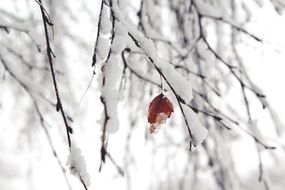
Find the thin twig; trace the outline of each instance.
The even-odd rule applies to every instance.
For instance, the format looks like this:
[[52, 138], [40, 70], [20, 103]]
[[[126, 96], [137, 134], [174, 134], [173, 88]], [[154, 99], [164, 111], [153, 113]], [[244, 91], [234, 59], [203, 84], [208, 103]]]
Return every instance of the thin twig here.
[[[52, 26], [49, 17], [46, 16], [48, 15], [46, 12], [42, 4], [42, 0], [38, 0], [40, 7], [43, 23], [44, 27], [46, 42], [47, 50], [47, 54], [51, 72], [53, 82], [55, 93], [57, 99], [56, 110], [58, 111], [60, 110], [63, 120], [65, 125], [68, 142], [69, 150], [71, 149], [71, 139], [70, 134], [72, 134], [72, 129], [68, 124], [66, 115], [64, 111], [62, 103], [60, 98], [55, 75], [55, 69], [54, 71], [52, 56], [54, 56], [55, 57], [51, 49], [49, 38], [47, 25], [48, 25]], [[80, 180], [85, 189], [87, 190], [87, 187], [85, 183], [82, 179], [82, 177], [79, 173]]]
[[72, 133], [72, 130], [68, 124], [65, 112], [64, 111], [61, 101], [58, 89], [53, 63], [52, 55], [53, 55], [50, 44], [48, 31], [47, 24], [49, 19], [47, 17], [45, 13], [45, 9], [43, 7], [42, 2], [43, 1], [39, 0], [41, 13], [44, 27], [46, 42], [47, 50], [46, 50], [48, 58], [50, 69], [54, 87], [56, 98], [57, 100], [56, 109], [61, 111], [61, 114], [65, 125], [68, 142], [69, 147], [71, 147], [71, 141], [70, 134], [68, 133]]
[[102, 0], [101, 3], [99, 16], [97, 29], [97, 33], [95, 45], [92, 59], [92, 67], [95, 66], [97, 59], [96, 61], [96, 56], [97, 52], [98, 44], [100, 34], [101, 24], [101, 19], [104, 6], [104, 0]]

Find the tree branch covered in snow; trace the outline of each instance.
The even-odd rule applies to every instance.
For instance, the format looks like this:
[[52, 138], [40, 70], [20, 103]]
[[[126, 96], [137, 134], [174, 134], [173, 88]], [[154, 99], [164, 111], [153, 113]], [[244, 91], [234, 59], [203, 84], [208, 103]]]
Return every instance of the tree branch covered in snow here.
[[50, 67], [53, 83], [57, 101], [56, 106], [56, 111], [60, 111], [65, 125], [68, 142], [69, 150], [70, 148], [70, 153], [67, 164], [70, 165], [70, 170], [72, 175], [78, 175], [79, 178], [81, 182], [86, 190], [88, 189], [87, 187], [90, 183], [88, 174], [86, 173], [86, 169], [85, 162], [82, 156], [77, 154], [80, 154], [80, 149], [76, 148], [78, 149], [73, 148], [70, 135], [74, 132], [73, 131], [69, 124], [68, 125], [67, 117], [64, 110], [61, 99], [60, 98], [58, 87], [55, 74], [55, 70], [53, 64], [53, 56], [55, 59], [55, 56], [51, 49], [48, 31], [48, 25], [52, 27], [53, 25], [49, 17], [47, 12], [44, 7], [41, 0], [36, 0], [40, 7], [44, 29], [46, 41], [46, 50]]
[[[253, 71], [248, 69], [252, 62], [259, 62], [265, 48], [269, 43], [260, 30], [253, 27], [258, 20], [254, 15], [266, 7], [281, 14], [285, 7], [283, 0], [256, 0], [252, 2], [237, 0], [230, 1], [222, 0], [215, 1], [205, 0], [173, 0], [167, 1], [145, 0], [138, 1], [122, 0], [83, 1], [75, 2], [34, 0], [23, 5], [20, 0], [16, 0], [5, 7], [0, 4], [0, 72], [2, 76], [0, 86], [0, 114], [10, 107], [10, 111], [17, 116], [17, 121], [13, 118], [15, 125], [25, 125], [17, 131], [29, 131], [32, 124], [42, 128], [48, 141], [41, 142], [38, 137], [39, 145], [46, 143], [50, 147], [69, 190], [74, 188], [66, 169], [79, 179], [79, 185], [85, 189], [96, 187], [100, 182], [102, 176], [115, 173], [121, 177], [115, 180], [126, 180], [126, 189], [148, 188], [157, 189], [250, 189], [250, 185], [240, 176], [236, 155], [238, 145], [246, 142], [248, 146], [248, 160], [256, 160], [252, 163], [256, 181], [266, 189], [274, 188], [267, 163], [269, 159], [281, 160], [279, 147], [284, 147], [284, 125], [260, 86], [264, 85], [252, 76]], [[86, 171], [95, 171], [99, 164], [99, 173], [94, 182]], [[269, 123], [263, 124], [260, 112], [272, 119]], [[251, 57], [246, 51], [261, 53]], [[61, 118], [56, 117], [57, 112], [61, 113]], [[139, 177], [141, 172], [146, 178]], [[67, 160], [66, 166], [61, 163]], [[237, 152], [245, 152], [242, 148]], [[136, 181], [142, 181], [143, 186]]]

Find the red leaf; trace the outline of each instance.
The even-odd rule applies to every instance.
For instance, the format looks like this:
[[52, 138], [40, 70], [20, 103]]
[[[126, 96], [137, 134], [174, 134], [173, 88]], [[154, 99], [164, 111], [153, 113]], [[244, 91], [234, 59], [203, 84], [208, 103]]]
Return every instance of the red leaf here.
[[158, 115], [162, 113], [166, 114], [168, 118], [170, 117], [172, 112], [173, 112], [173, 106], [172, 104], [167, 97], [165, 97], [161, 92], [161, 94], [155, 97], [150, 103], [148, 113], [148, 122], [151, 124], [156, 123], [157, 117]]

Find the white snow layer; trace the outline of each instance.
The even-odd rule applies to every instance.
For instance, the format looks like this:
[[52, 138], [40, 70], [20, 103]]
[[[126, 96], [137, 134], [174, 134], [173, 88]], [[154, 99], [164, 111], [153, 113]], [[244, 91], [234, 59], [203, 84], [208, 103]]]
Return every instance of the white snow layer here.
[[159, 67], [169, 83], [174, 90], [176, 94], [180, 96], [185, 102], [187, 104], [190, 102], [193, 97], [192, 90], [192, 85], [190, 81], [185, 78], [178, 72], [176, 70], [173, 65], [172, 65], [165, 61], [158, 60], [155, 64]]
[[121, 54], [122, 52], [126, 47], [126, 36], [120, 35], [115, 35], [114, 40], [113, 38], [112, 48], [112, 52], [116, 54]]
[[119, 21], [116, 21], [114, 30], [115, 36], [112, 43], [112, 52], [116, 54], [121, 54], [124, 49], [126, 48], [127, 44], [127, 32], [125, 28], [123, 27]]
[[88, 172], [87, 174], [86, 164], [83, 155], [81, 154], [81, 150], [74, 145], [72, 145], [70, 149], [70, 153], [67, 159], [67, 166], [69, 166], [70, 173], [75, 176], [76, 176], [83, 181], [86, 186], [89, 186], [90, 184], [90, 178]]
[[118, 35], [127, 36], [127, 31], [121, 23], [122, 22], [116, 21], [115, 24], [115, 34]]
[[190, 81], [185, 78], [179, 73], [177, 72], [173, 66], [166, 62], [161, 60], [158, 56], [157, 57], [156, 50], [154, 44], [152, 40], [146, 37], [132, 25], [126, 20], [125, 19], [123, 15], [120, 11], [117, 5], [117, 1], [113, 1], [113, 9], [115, 16], [129, 33], [134, 37], [144, 53], [150, 58], [152, 59], [153, 63], [154, 64], [161, 70], [163, 74], [174, 90], [176, 94], [180, 96], [181, 98], [185, 100], [186, 104], [187, 102], [188, 104], [193, 97], [192, 92], [192, 86]]
[[96, 49], [99, 56], [101, 60], [105, 60], [108, 54], [110, 46], [109, 40], [105, 38], [101, 37], [99, 37], [98, 40], [97, 49]]
[[[102, 96], [105, 102], [105, 108], [107, 112], [108, 117], [109, 117], [107, 121], [106, 131], [109, 133], [113, 133], [117, 131], [118, 130], [119, 122], [117, 110], [118, 102], [119, 85], [120, 77], [122, 72], [122, 68], [120, 66], [118, 58], [115, 54], [111, 53], [111, 55], [107, 62], [105, 63], [103, 71], [103, 75], [105, 79], [105, 83], [102, 89]], [[101, 121], [105, 119], [106, 115], [103, 111]]]
[[192, 138], [191, 140], [194, 146], [196, 146], [200, 144], [204, 141], [208, 134], [208, 130], [202, 125], [198, 119], [197, 115], [193, 112], [191, 108], [190, 108], [186, 105], [182, 104], [182, 108], [185, 114], [185, 116], [192, 134]]
[[197, 5], [197, 8], [200, 14], [201, 13], [202, 15], [206, 15], [216, 17], [223, 17], [225, 15], [224, 11], [221, 10], [223, 9], [216, 8], [212, 5], [203, 1], [199, 0], [195, 0], [195, 4]]
[[103, 6], [102, 12], [101, 15], [100, 30], [100, 31], [102, 34], [106, 34], [110, 33], [112, 26], [112, 24], [107, 12], [107, 9]]
[[[118, 91], [117, 89], [113, 89], [103, 88], [102, 95], [104, 98], [106, 107], [105, 108], [107, 111], [108, 117], [109, 117], [106, 125], [106, 131], [109, 133], [114, 133], [118, 131], [119, 122], [117, 109], [118, 103]], [[105, 113], [103, 113], [102, 118], [106, 119], [105, 118]]]
[[103, 72], [105, 79], [105, 84], [104, 89], [111, 89], [116, 88], [119, 83], [119, 81], [121, 73], [121, 67], [119, 63], [119, 57], [113, 54], [112, 53], [110, 57], [104, 66]]

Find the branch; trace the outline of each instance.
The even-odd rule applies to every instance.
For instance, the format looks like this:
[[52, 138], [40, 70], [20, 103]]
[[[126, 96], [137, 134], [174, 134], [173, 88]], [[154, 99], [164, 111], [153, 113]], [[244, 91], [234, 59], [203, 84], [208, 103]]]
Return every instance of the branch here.
[[255, 40], [259, 42], [263, 42], [261, 38], [258, 37], [253, 34], [252, 34], [243, 28], [238, 26], [227, 20], [226, 20], [222, 17], [217, 17], [209, 15], [207, 15], [199, 13], [202, 18], [209, 18], [213, 20], [220, 21], [229, 25], [239, 31], [249, 36]]
[[97, 29], [97, 33], [95, 45], [92, 59], [92, 67], [95, 66], [96, 62], [96, 55], [98, 44], [99, 39], [98, 41], [100, 35], [101, 21], [102, 12], [103, 10], [104, 0], [101, 1], [101, 6], [99, 16], [98, 24]]
[[121, 55], [122, 57], [123, 63], [125, 68], [128, 68], [132, 74], [133, 74], [140, 79], [156, 86], [160, 88], [161, 88], [161, 85], [149, 79], [144, 76], [143, 76], [137, 72], [132, 68], [128, 65], [125, 57], [125, 51], [127, 50], [124, 50]]
[[[128, 33], [128, 34], [134, 42], [138, 48], [142, 49], [143, 53], [144, 52], [148, 59], [153, 65], [156, 70], [164, 80], [170, 88], [173, 93], [175, 96], [177, 101], [182, 114], [188, 131], [190, 139], [192, 140], [192, 133], [187, 120], [183, 109], [181, 103], [185, 104], [185, 102], [176, 92], [165, 76], [162, 72], [157, 66], [153, 60], [145, 51], [140, 45], [137, 39], [129, 32]], [[190, 145], [189, 149], [191, 152], [192, 148], [192, 141], [190, 141]]]
[[[108, 114], [107, 106], [105, 100], [105, 99], [101, 94], [100, 98], [102, 105], [103, 103], [104, 109], [105, 117], [104, 121], [102, 134], [101, 139], [101, 164], [99, 170], [101, 172], [102, 162], [104, 163], [105, 162], [105, 158], [107, 151], [106, 144], [105, 146], [106, 137], [107, 123], [110, 118]], [[113, 10], [110, 8], [111, 13], [112, 24], [111, 39], [111, 45], [112, 45], [115, 34], [115, 18]], [[110, 57], [112, 52], [111, 48], [110, 48], [107, 57], [106, 62], [107, 64]], [[105, 76], [103, 76], [103, 82], [102, 86], [106, 85], [105, 84]], [[104, 69], [104, 64], [101, 68], [102, 73]], [[110, 2], [110, 7], [111, 7], [112, 7], [112, 1], [108, 1]]]
[[[67, 118], [62, 105], [58, 90], [57, 83], [55, 75], [55, 71], [53, 66], [53, 62], [52, 58], [54, 55], [51, 49], [49, 38], [47, 25], [53, 26], [52, 25], [52, 24], [45, 9], [42, 4], [42, 1], [40, 0], [37, 1], [40, 7], [44, 27], [46, 42], [47, 50], [47, 54], [51, 72], [55, 93], [57, 99], [56, 110], [61, 112], [62, 117], [65, 125], [68, 142], [69, 150], [71, 149], [71, 139], [70, 134], [72, 134], [72, 128], [68, 125]], [[82, 176], [78, 173], [80, 180], [85, 189], [86, 190], [88, 190], [86, 185], [84, 181], [82, 180]]]
[[44, 6], [43, 8], [42, 2], [43, 1], [39, 0], [41, 13], [44, 27], [46, 42], [47, 49], [46, 51], [48, 58], [50, 69], [54, 87], [56, 98], [57, 99], [56, 110], [58, 111], [60, 110], [65, 125], [68, 142], [69, 148], [71, 147], [71, 141], [70, 134], [72, 134], [72, 129], [68, 124], [67, 120], [66, 115], [63, 108], [59, 94], [57, 83], [55, 75], [55, 72], [53, 64], [53, 58], [52, 60], [53, 55], [50, 44], [48, 30], [47, 26], [50, 22], [48, 17], [46, 16]]
[[263, 148], [268, 149], [276, 149], [276, 147], [267, 145], [264, 143], [258, 138], [250, 132], [238, 125], [236, 125], [237, 127], [247, 134], [253, 138], [255, 142], [262, 146]]
[[[246, 88], [253, 92], [258, 98], [258, 99], [263, 98], [265, 98], [265, 95], [261, 94], [251, 87], [245, 84], [243, 80], [238, 76], [234, 70], [236, 67], [232, 65], [231, 65], [224, 60], [211, 46], [207, 40], [203, 32], [202, 21], [201, 22], [202, 16], [199, 12], [194, 2], [193, 1], [193, 6], [196, 8], [197, 12], [198, 20], [199, 32], [200, 32], [199, 36], [207, 47], [208, 49], [216, 58], [217, 59], [227, 67], [232, 74], [238, 81], [240, 84], [242, 88]], [[263, 103], [263, 108], [265, 108], [265, 106]]]
[[[100, 172], [102, 168], [102, 164], [105, 163], [106, 157], [107, 155], [109, 158], [116, 167], [118, 169], [119, 173], [123, 173], [116, 163], [110, 155], [107, 150], [107, 143], [108, 141], [106, 139], [107, 128], [107, 124], [110, 118], [110, 116], [107, 109], [108, 106], [107, 105], [104, 95], [101, 95], [100, 98], [102, 105], [103, 103], [104, 109], [105, 118], [104, 120], [102, 133], [101, 140], [101, 161], [99, 169], [99, 173]], [[109, 3], [111, 15], [112, 22], [111, 41], [111, 47], [112, 47], [113, 39], [114, 39], [115, 35], [115, 17], [114, 12], [112, 8], [113, 4], [113, 2], [114, 1], [110, 0]], [[112, 53], [112, 49], [110, 47], [106, 61], [106, 63], [107, 65], [110, 58]], [[107, 76], [103, 76], [103, 80], [102, 85], [104, 89], [105, 83], [105, 77]], [[104, 68], [105, 64], [101, 67], [101, 71], [104, 72]]]

